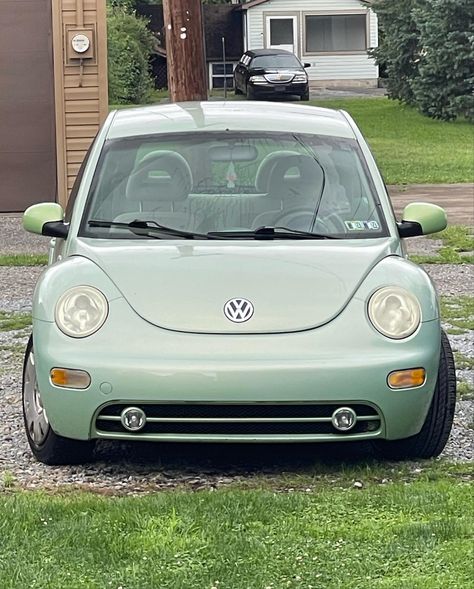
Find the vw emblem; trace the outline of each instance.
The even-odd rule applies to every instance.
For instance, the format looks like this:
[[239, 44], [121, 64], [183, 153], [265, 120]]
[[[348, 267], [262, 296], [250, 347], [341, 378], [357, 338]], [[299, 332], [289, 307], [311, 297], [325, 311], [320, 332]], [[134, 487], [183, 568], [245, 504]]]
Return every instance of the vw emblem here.
[[247, 321], [253, 316], [254, 310], [253, 304], [249, 301], [245, 299], [241, 298], [235, 298], [228, 301], [224, 306], [224, 313], [227, 318], [231, 321], [237, 323], [242, 323]]

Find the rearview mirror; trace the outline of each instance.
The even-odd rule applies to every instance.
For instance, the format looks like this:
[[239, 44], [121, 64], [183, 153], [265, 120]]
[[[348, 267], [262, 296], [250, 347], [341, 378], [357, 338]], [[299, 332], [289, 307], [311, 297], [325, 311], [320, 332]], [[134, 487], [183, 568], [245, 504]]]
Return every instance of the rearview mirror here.
[[57, 203], [47, 202], [49, 203], [41, 203], [30, 206], [23, 215], [23, 226], [26, 231], [37, 234], [46, 236], [55, 237], [66, 238], [68, 233], [68, 226], [63, 222], [64, 214], [63, 208]]
[[209, 149], [209, 155], [212, 162], [245, 162], [254, 161], [258, 156], [258, 151], [256, 147], [252, 145], [231, 145], [227, 146], [217, 146]]
[[411, 203], [406, 206], [403, 212], [402, 218], [402, 222], [397, 224], [400, 237], [408, 237], [420, 235], [426, 235], [438, 232], [444, 230], [447, 225], [447, 218], [446, 213], [443, 208], [433, 204], [420, 202], [421, 203]]

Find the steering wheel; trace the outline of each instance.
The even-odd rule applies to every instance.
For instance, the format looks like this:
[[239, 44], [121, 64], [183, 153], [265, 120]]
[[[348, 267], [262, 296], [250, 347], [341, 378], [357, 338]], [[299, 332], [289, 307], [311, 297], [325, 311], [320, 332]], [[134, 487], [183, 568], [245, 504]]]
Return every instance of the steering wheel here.
[[[314, 210], [306, 209], [296, 209], [286, 212], [274, 219], [274, 226], [281, 226], [296, 230], [304, 231], [308, 231], [314, 217]], [[346, 233], [346, 229], [343, 222], [337, 214], [333, 212], [324, 217], [317, 216], [313, 231], [316, 233], [326, 233], [329, 235], [333, 233]]]

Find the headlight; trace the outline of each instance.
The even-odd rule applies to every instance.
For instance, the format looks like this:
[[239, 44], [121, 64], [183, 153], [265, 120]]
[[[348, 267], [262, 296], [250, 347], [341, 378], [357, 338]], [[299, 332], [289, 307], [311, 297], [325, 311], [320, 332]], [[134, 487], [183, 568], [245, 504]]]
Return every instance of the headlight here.
[[97, 331], [102, 326], [106, 319], [108, 314], [108, 304], [104, 295], [98, 290], [89, 286], [78, 286], [70, 289], [63, 294], [59, 299], [56, 305], [55, 314], [55, 320], [57, 325], [62, 332], [71, 337], [81, 338], [89, 336]]
[[403, 339], [413, 334], [419, 326], [421, 318], [421, 311], [419, 303], [415, 296], [404, 289], [397, 287], [384, 287], [373, 294], [368, 303], [368, 314], [371, 321], [375, 328], [381, 333], [387, 337], [394, 339]]
[[249, 77], [249, 81], [254, 83], [257, 82], [265, 82], [267, 81], [265, 77], [262, 75], [258, 75], [254, 76]]
[[293, 82], [307, 82], [307, 78], [308, 79], [306, 74], [296, 74], [293, 80]]

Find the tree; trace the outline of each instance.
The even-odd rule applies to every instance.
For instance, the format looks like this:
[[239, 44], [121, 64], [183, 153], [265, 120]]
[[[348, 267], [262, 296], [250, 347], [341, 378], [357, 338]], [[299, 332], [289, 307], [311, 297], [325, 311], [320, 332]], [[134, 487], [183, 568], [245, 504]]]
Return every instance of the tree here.
[[474, 31], [474, 3], [470, 0], [375, 0], [364, 2], [377, 13], [381, 30], [381, 45], [371, 52], [378, 64], [384, 66], [387, 76], [387, 89], [389, 97], [417, 107], [422, 113], [434, 118], [450, 120], [462, 115], [474, 121]]
[[376, 0], [372, 2], [366, 2], [377, 14], [383, 42], [375, 49], [371, 53], [378, 65], [384, 66], [387, 77], [387, 92], [389, 97], [410, 104], [415, 103], [411, 82], [418, 74], [419, 44], [419, 30], [417, 24], [412, 15], [413, 6], [418, 0]]
[[411, 82], [413, 94], [417, 105], [421, 112], [432, 117], [450, 121], [461, 115], [474, 121], [474, 2], [470, 0], [429, 0], [413, 11], [420, 33], [420, 57], [418, 65], [418, 75]]

